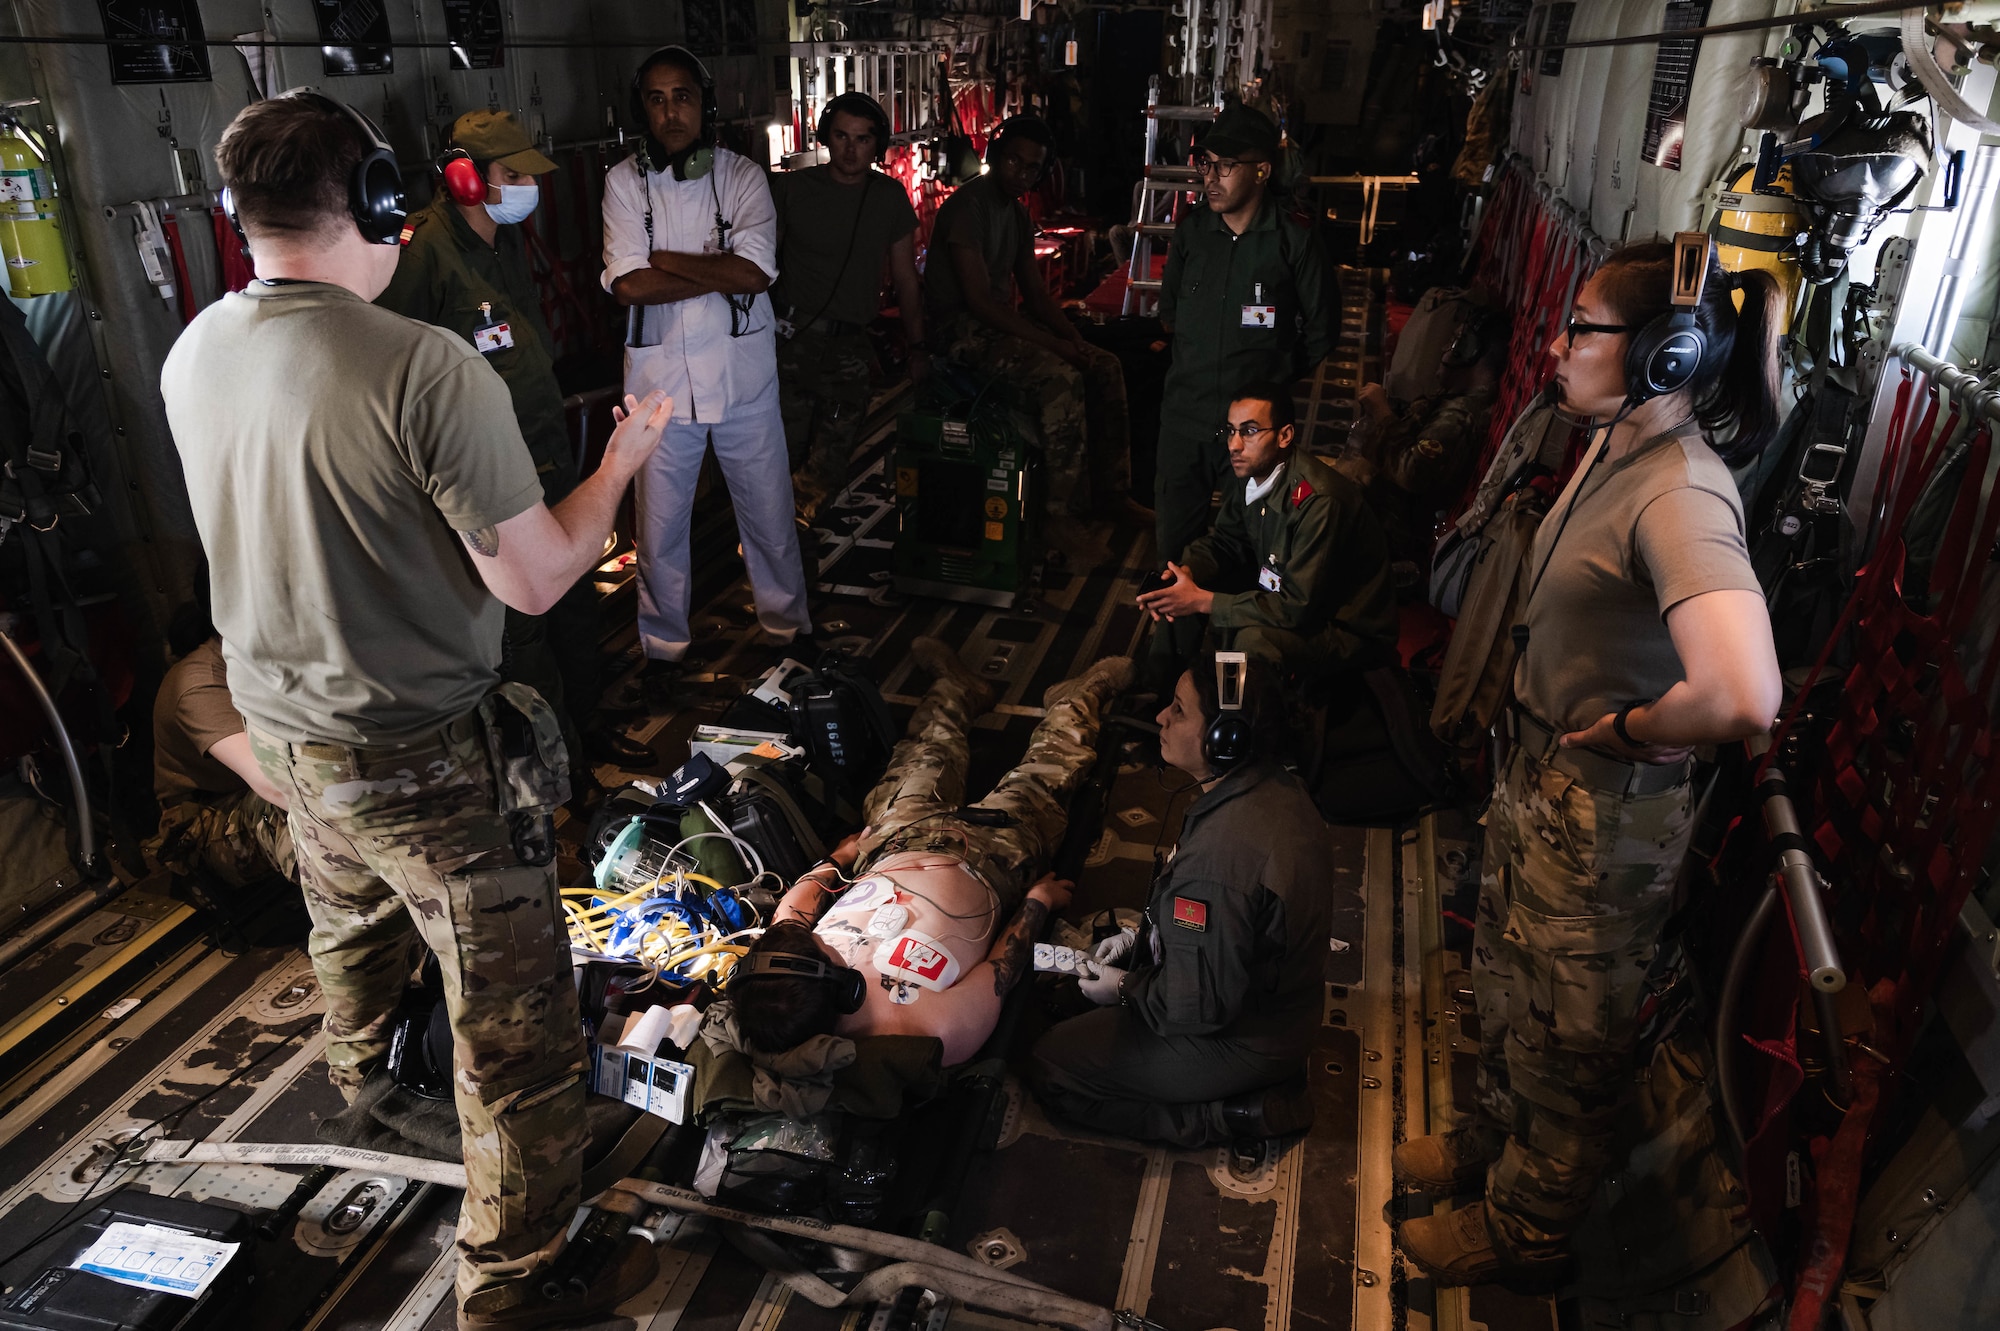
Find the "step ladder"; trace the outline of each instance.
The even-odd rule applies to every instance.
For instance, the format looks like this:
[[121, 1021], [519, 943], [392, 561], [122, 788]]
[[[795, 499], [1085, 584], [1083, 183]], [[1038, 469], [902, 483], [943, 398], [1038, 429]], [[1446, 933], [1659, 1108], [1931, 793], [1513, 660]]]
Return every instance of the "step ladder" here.
[[1173, 235], [1186, 194], [1201, 189], [1200, 177], [1192, 167], [1158, 163], [1161, 121], [1212, 121], [1220, 109], [1216, 106], [1160, 106], [1160, 78], [1156, 75], [1150, 79], [1146, 112], [1144, 173], [1134, 190], [1134, 210], [1131, 228], [1133, 242], [1122, 306], [1123, 315], [1152, 314], [1157, 310], [1161, 282], [1151, 274], [1157, 244], [1162, 244]]

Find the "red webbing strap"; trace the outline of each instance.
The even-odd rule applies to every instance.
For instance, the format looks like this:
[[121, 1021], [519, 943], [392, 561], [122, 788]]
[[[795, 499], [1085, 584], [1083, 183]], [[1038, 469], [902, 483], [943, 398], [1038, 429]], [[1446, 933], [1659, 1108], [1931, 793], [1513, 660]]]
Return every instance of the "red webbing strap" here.
[[180, 317], [184, 324], [192, 320], [201, 308], [194, 294], [176, 215], [169, 209], [162, 208], [161, 223], [175, 277]]
[[[1878, 1105], [1881, 1069], [1871, 1058], [1855, 1059], [1852, 1100], [1837, 1132], [1816, 1159], [1814, 1192], [1787, 1331], [1819, 1331], [1828, 1301], [1835, 1295], [1843, 1272], [1860, 1195], [1861, 1173], [1868, 1133]], [[1878, 1038], [1884, 1034], [1887, 980], [1870, 992]]]
[[221, 208], [217, 206], [210, 211], [211, 223], [220, 263], [222, 285], [229, 292], [242, 292], [255, 277], [254, 267], [245, 253], [245, 241], [238, 235]]

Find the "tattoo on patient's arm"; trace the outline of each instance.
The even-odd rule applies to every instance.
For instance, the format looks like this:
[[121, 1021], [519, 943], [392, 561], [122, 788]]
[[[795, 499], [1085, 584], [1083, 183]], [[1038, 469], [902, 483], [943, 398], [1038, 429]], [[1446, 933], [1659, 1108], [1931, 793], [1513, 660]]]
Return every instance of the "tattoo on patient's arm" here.
[[489, 526], [477, 530], [460, 532], [461, 538], [473, 553], [489, 558], [498, 557], [500, 543], [497, 527]]
[[994, 969], [994, 991], [997, 997], [1006, 995], [1032, 966], [1032, 942], [1041, 932], [1048, 918], [1048, 908], [1039, 900], [1029, 899], [996, 941], [988, 959]]

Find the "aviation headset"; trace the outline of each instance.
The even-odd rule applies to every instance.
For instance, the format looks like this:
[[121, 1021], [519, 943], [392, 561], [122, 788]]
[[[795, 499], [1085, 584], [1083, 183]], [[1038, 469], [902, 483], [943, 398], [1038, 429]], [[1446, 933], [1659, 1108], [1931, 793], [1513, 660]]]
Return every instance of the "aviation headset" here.
[[[687, 47], [676, 43], [654, 49], [641, 61], [632, 77], [629, 88], [629, 110], [642, 138], [642, 144], [648, 163], [669, 164], [676, 180], [696, 179], [708, 173], [713, 164], [713, 142], [719, 117], [714, 79], [704, 62]], [[642, 82], [647, 72], [671, 55], [694, 69], [702, 94], [701, 121], [695, 145], [676, 162], [652, 134], [644, 103]]]
[[1010, 117], [1003, 121], [989, 140], [985, 151], [984, 160], [990, 166], [997, 165], [999, 152], [1006, 142], [1014, 138], [1023, 137], [1042, 145], [1046, 150], [1040, 170], [1034, 183], [1038, 186], [1047, 178], [1055, 163], [1055, 143], [1054, 136], [1047, 123], [1037, 116], [1023, 114]]
[[1656, 316], [1630, 335], [1624, 366], [1628, 410], [1656, 397], [1669, 395], [1688, 387], [1713, 354], [1709, 337], [1698, 325], [1696, 316], [1706, 284], [1712, 244], [1706, 232], [1682, 232], [1675, 235], [1669, 311]]
[[447, 149], [437, 161], [443, 187], [450, 198], [462, 206], [468, 207], [486, 202], [489, 183], [481, 176], [476, 163], [464, 149], [454, 146]]
[[1215, 653], [1218, 712], [1203, 731], [1202, 750], [1204, 762], [1217, 776], [1227, 772], [1250, 757], [1254, 747], [1253, 729], [1250, 719], [1244, 713], [1248, 666], [1247, 655], [1240, 651], [1220, 651]]
[[753, 951], [739, 964], [738, 976], [747, 980], [767, 976], [816, 980], [825, 984], [836, 1010], [844, 1015], [857, 1012], [863, 1004], [866, 993], [866, 980], [858, 970], [833, 965], [823, 959], [788, 953]]
[[886, 112], [876, 100], [866, 94], [856, 91], [849, 91], [830, 99], [823, 108], [815, 127], [815, 139], [823, 144], [830, 133], [833, 115], [840, 113], [863, 117], [871, 121], [875, 130], [874, 159], [879, 162], [885, 158], [891, 134], [891, 125]]
[[[312, 101], [346, 118], [366, 142], [365, 151], [350, 173], [348, 183], [348, 210], [364, 239], [374, 244], [397, 245], [407, 215], [401, 175], [394, 152], [375, 123], [361, 111], [323, 94], [303, 88], [295, 88], [281, 96]], [[221, 194], [221, 206], [234, 231], [246, 240], [231, 191], [225, 187]]]

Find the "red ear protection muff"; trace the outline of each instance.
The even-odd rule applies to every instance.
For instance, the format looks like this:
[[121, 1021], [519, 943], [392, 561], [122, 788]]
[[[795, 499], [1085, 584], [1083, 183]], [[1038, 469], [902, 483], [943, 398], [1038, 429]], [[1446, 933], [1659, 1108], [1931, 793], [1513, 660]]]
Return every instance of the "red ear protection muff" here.
[[772, 976], [823, 981], [827, 985], [836, 1010], [845, 1015], [859, 1011], [866, 996], [866, 980], [858, 970], [835, 966], [823, 959], [778, 952], [752, 952], [744, 958], [735, 974], [743, 981]]
[[835, 96], [824, 105], [815, 127], [815, 139], [824, 144], [831, 130], [833, 116], [838, 112], [865, 118], [872, 122], [875, 130], [874, 160], [880, 161], [885, 158], [891, 135], [890, 121], [885, 111], [875, 99], [855, 90]]
[[466, 207], [485, 203], [488, 191], [488, 183], [480, 174], [475, 162], [463, 149], [451, 148], [440, 159], [439, 167], [445, 191], [454, 202]]

